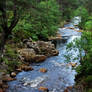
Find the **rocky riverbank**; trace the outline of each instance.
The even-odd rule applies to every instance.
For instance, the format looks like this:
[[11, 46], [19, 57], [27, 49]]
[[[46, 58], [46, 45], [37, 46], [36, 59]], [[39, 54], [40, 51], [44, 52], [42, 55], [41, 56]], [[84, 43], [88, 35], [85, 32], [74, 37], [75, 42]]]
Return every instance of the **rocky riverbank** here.
[[[58, 50], [56, 50], [55, 46], [49, 41], [50, 42], [39, 41], [35, 42], [30, 39], [24, 39], [23, 42], [19, 43], [21, 44], [16, 45], [16, 44], [11, 42], [10, 40], [7, 44], [11, 43], [12, 45], [12, 47], [10, 47], [13, 51], [14, 49], [14, 53], [8, 51], [6, 47], [5, 52], [5, 59], [4, 57], [5, 62], [2, 62], [0, 66], [0, 92], [5, 92], [5, 91], [8, 87], [7, 81], [8, 82], [13, 80], [17, 80], [13, 77], [16, 77], [17, 73], [21, 72], [22, 70], [27, 71], [31, 71], [34, 69], [30, 66], [28, 65], [31, 63], [38, 63], [42, 62], [48, 58], [48, 57], [55, 56], [59, 54]], [[14, 56], [11, 54], [16, 54], [18, 55], [14, 58], [16, 59], [14, 62], [12, 58]], [[46, 72], [47, 70], [43, 68], [39, 70], [41, 71], [39, 72]], [[20, 65], [16, 65], [12, 63], [16, 63], [16, 61], [17, 60], [18, 60], [18, 64]], [[10, 54], [9, 58], [7, 54], [8, 53]], [[13, 68], [11, 69], [13, 70], [9, 71], [10, 69], [8, 68]], [[11, 62], [9, 61], [8, 60], [11, 60]], [[8, 66], [11, 65], [11, 67]], [[7, 61], [6, 59], [7, 58]]]

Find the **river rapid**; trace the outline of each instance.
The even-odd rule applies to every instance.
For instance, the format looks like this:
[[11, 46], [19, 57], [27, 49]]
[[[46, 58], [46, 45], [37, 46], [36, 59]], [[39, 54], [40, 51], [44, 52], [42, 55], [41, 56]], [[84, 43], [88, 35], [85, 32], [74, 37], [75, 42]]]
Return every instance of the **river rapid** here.
[[[49, 89], [49, 92], [64, 92], [64, 89], [69, 86], [73, 86], [75, 83], [74, 78], [75, 80], [76, 71], [72, 69], [71, 65], [66, 65], [68, 64], [64, 61], [66, 60], [64, 56], [65, 55], [68, 53], [66, 49], [68, 43], [73, 41], [74, 39], [82, 37], [81, 36], [81, 32], [78, 32], [79, 28], [73, 25], [77, 25], [80, 21], [80, 17], [75, 17], [70, 23], [65, 25], [63, 28], [59, 28], [59, 32], [62, 36], [62, 39], [61, 40], [57, 40], [57, 43], [56, 48], [58, 49], [59, 53], [59, 55], [58, 56], [54, 56], [47, 59], [42, 63], [34, 64], [30, 65], [35, 69], [33, 71], [29, 71], [27, 72], [23, 71], [18, 74], [17, 74], [16, 78], [17, 80], [7, 83], [9, 84], [9, 90], [8, 88], [7, 92], [42, 92], [37, 89], [41, 86], [45, 87]], [[43, 73], [39, 72], [40, 67], [41, 68], [46, 68], [48, 71], [45, 73]], [[74, 58], [77, 54], [78, 56], [78, 51], [76, 51], [72, 50], [72, 54]], [[78, 60], [76, 61], [74, 62], [76, 62], [80, 61]], [[71, 28], [72, 26], [72, 30]], [[71, 59], [72, 61], [72, 58]]]

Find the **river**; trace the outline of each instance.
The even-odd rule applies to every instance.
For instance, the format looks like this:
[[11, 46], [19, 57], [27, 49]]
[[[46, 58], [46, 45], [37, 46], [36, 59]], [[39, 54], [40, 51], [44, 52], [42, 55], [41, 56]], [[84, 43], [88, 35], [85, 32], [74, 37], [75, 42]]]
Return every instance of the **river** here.
[[[68, 53], [66, 49], [66, 47], [68, 43], [73, 41], [76, 38], [80, 38], [81, 36], [81, 32], [76, 31], [73, 29], [79, 30], [79, 28], [73, 25], [77, 25], [79, 23], [80, 19], [79, 17], [75, 17], [70, 23], [65, 25], [63, 28], [59, 28], [59, 32], [62, 36], [62, 39], [57, 41], [56, 49], [57, 48], [59, 52], [59, 55], [58, 56], [54, 56], [47, 59], [42, 63], [30, 65], [35, 69], [33, 71], [29, 71], [27, 72], [23, 71], [18, 74], [17, 74], [16, 78], [17, 80], [7, 83], [9, 84], [9, 90], [8, 88], [7, 92], [42, 92], [37, 89], [41, 86], [45, 87], [49, 89], [49, 92], [64, 92], [64, 89], [68, 86], [73, 86], [75, 83], [74, 78], [75, 80], [76, 71], [72, 69], [72, 67], [65, 62], [65, 58], [64, 55], [66, 55]], [[41, 68], [46, 68], [48, 71], [45, 73], [43, 73], [39, 72], [40, 67]], [[73, 49], [72, 53], [74, 57], [75, 56], [78, 55], [78, 50], [76, 53]], [[75, 61], [75, 62], [79, 62], [77, 61], [79, 60]], [[69, 28], [72, 27], [72, 29]]]

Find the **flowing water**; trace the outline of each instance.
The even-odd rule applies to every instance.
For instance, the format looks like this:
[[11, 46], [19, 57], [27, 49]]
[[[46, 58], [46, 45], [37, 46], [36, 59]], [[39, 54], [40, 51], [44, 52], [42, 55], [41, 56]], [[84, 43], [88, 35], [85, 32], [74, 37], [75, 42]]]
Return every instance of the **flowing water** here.
[[[66, 49], [66, 47], [68, 43], [73, 41], [75, 38], [79, 38], [81, 37], [81, 33], [74, 30], [75, 29], [78, 30], [80, 29], [74, 26], [74, 25], [78, 24], [80, 20], [80, 18], [79, 17], [75, 17], [72, 21], [72, 22], [64, 26], [64, 28], [59, 28], [59, 32], [62, 36], [62, 40], [58, 40], [57, 42], [57, 46], [55, 47], [59, 50], [59, 54], [58, 56], [54, 56], [49, 58], [42, 63], [37, 64], [33, 64], [32, 67], [35, 69], [32, 71], [24, 72], [26, 71], [21, 72], [16, 76], [17, 80], [13, 81], [8, 83], [10, 87], [9, 88], [7, 91], [8, 92], [42, 92], [37, 89], [41, 86], [43, 86], [49, 89], [49, 92], [64, 92], [64, 89], [68, 86], [73, 86], [75, 83], [74, 78], [75, 80], [76, 71], [71, 69], [73, 68], [65, 62], [65, 59], [64, 54], [67, 54], [68, 53]], [[40, 67], [41, 68], [46, 68], [48, 71], [45, 73], [43, 73], [39, 72]], [[78, 51], [72, 51], [73, 56], [74, 56], [78, 55]], [[73, 27], [74, 29], [71, 29], [68, 27]], [[78, 62], [77, 60], [76, 62]]]

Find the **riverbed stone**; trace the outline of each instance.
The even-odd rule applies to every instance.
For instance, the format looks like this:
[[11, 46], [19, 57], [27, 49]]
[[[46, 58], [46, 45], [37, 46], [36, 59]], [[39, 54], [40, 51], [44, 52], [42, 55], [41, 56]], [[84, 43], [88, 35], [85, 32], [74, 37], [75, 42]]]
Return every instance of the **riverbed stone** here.
[[76, 28], [72, 27], [67, 27], [67, 29], [71, 29], [74, 30]]
[[34, 69], [30, 66], [22, 66], [21, 69], [25, 71], [32, 71]]
[[23, 69], [19, 68], [15, 70], [18, 72], [22, 72], [22, 70]]
[[10, 75], [6, 74], [8, 75], [4, 75], [2, 78], [2, 81], [7, 82], [15, 80], [15, 78], [11, 78]]
[[63, 91], [65, 92], [69, 92], [67, 88]]
[[69, 86], [66, 88], [71, 89], [73, 88], [73, 86]]
[[48, 88], [41, 86], [40, 87], [38, 90], [44, 92], [49, 92]]
[[73, 62], [72, 62], [68, 63], [73, 67], [74, 67], [78, 64]]
[[33, 60], [38, 63], [43, 61], [46, 60], [47, 57], [44, 55], [36, 55]]
[[45, 68], [40, 68], [40, 70], [39, 71], [43, 73], [46, 73], [47, 71], [47, 69]]
[[16, 77], [16, 73], [14, 72], [12, 72], [11, 75], [12, 77]]

